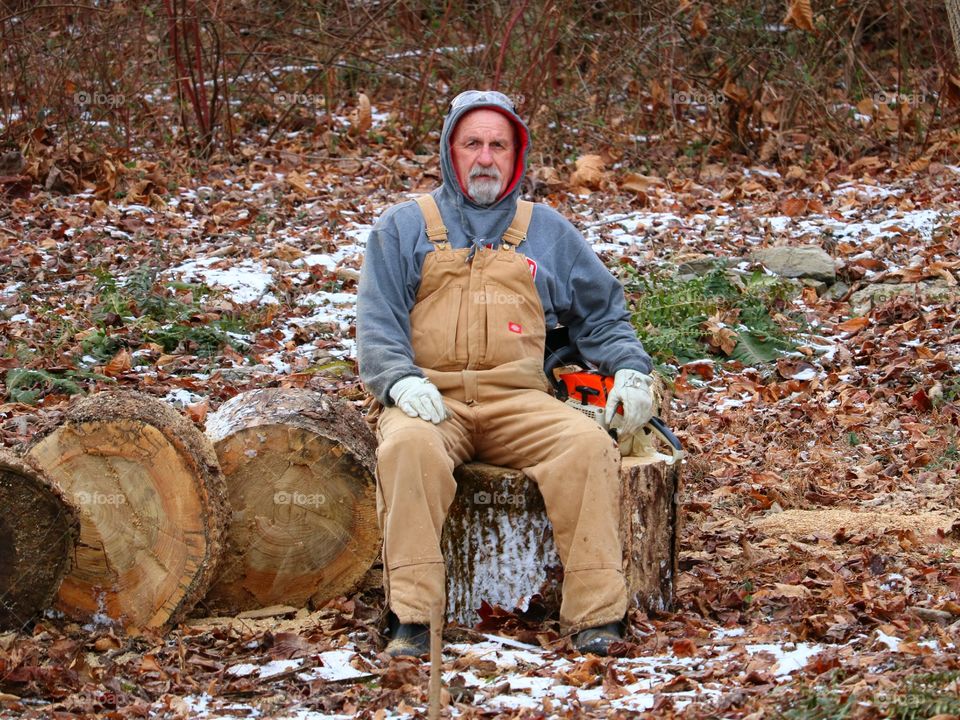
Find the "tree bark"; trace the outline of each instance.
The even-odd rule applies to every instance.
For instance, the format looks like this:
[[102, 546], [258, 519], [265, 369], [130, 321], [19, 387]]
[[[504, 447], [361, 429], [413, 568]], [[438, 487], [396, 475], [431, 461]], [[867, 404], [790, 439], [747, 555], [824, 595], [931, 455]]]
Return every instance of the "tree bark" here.
[[[547, 613], [555, 616], [559, 612], [561, 567], [539, 489], [521, 471], [473, 462], [456, 469], [457, 493], [446, 520], [441, 544], [447, 571], [447, 618], [472, 627], [479, 619], [477, 611], [482, 601], [511, 610], [526, 610], [529, 599], [537, 593]], [[666, 456], [655, 453], [643, 456], [623, 458], [621, 470], [622, 500], [619, 520], [623, 552], [623, 566], [631, 604], [651, 611], [671, 609], [673, 601], [673, 584], [676, 572], [678, 464], [669, 464]]]
[[376, 516], [375, 439], [358, 411], [351, 403], [302, 389], [262, 389], [235, 396], [207, 419], [207, 435], [213, 441], [227, 481], [232, 514], [223, 568], [207, 598], [207, 604], [221, 611], [232, 612], [277, 604], [319, 606], [335, 596], [352, 592], [378, 555], [381, 538]]
[[28, 455], [63, 487], [68, 497], [80, 509], [81, 525], [74, 566], [58, 590], [57, 606], [70, 616], [83, 621], [106, 618], [126, 628], [167, 628], [180, 621], [207, 592], [218, 562], [227, 515], [225, 486], [212, 445], [192, 423], [160, 400], [136, 393], [113, 392], [96, 394], [73, 405], [63, 424], [33, 442]]
[[39, 613], [49, 607], [70, 565], [80, 528], [78, 511], [68, 500], [63, 490], [30, 460], [0, 449], [0, 540], [0, 629], [23, 631]]

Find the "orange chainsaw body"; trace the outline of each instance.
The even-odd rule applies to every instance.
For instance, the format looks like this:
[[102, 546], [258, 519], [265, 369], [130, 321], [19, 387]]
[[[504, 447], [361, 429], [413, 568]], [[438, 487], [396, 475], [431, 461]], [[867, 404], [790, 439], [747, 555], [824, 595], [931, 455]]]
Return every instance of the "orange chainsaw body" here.
[[[563, 383], [568, 404], [592, 405], [602, 408], [606, 407], [608, 397], [614, 385], [614, 378], [610, 376], [604, 376], [594, 372], [583, 371], [559, 374], [559, 381]], [[618, 408], [618, 412], [622, 413], [622, 408]]]

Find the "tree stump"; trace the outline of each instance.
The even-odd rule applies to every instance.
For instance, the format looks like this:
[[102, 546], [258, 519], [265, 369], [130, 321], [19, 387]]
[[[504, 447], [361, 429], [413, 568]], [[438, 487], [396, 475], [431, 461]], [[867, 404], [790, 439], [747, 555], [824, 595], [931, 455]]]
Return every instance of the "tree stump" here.
[[206, 593], [217, 566], [227, 514], [225, 485], [211, 444], [193, 424], [160, 400], [136, 393], [112, 392], [93, 395], [73, 405], [61, 426], [34, 441], [28, 453], [65, 491], [70, 501], [79, 508], [81, 524], [74, 565], [58, 592], [57, 607], [73, 618], [86, 620], [106, 618], [126, 628], [166, 628], [178, 623]]
[[21, 630], [41, 612], [50, 606], [64, 576], [69, 568], [80, 526], [78, 512], [68, 501], [62, 489], [37, 466], [26, 458], [20, 458], [4, 450], [0, 450], [0, 532], [0, 629]]
[[[538, 488], [521, 471], [472, 462], [455, 471], [458, 487], [445, 524], [441, 544], [447, 572], [447, 619], [471, 626], [479, 622], [477, 611], [483, 601], [510, 610], [525, 610], [532, 595], [539, 594], [546, 612], [554, 616], [559, 610], [560, 562], [553, 542], [552, 531]], [[622, 458], [620, 532], [624, 550], [623, 565], [631, 603], [648, 610], [666, 610], [672, 606], [676, 561], [678, 465], [667, 455], [654, 452], [638, 457]]]
[[222, 569], [206, 601], [216, 609], [232, 612], [278, 604], [319, 606], [335, 596], [352, 592], [377, 557], [381, 538], [376, 516], [375, 439], [359, 412], [351, 403], [303, 389], [264, 389], [244, 393], [231, 399], [207, 418], [207, 433], [213, 442], [226, 478], [233, 512]]

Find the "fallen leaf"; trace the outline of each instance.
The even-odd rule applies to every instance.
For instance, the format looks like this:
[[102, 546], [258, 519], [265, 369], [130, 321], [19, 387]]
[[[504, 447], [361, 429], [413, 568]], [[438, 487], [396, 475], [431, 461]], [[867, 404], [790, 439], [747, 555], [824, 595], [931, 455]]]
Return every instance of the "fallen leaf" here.
[[132, 355], [124, 348], [119, 351], [103, 368], [103, 374], [111, 377], [115, 377], [129, 371], [132, 366]]
[[813, 14], [810, 0], [790, 0], [787, 14], [783, 21], [784, 24], [806, 31], [815, 32], [815, 27], [813, 21]]
[[583, 187], [591, 189], [598, 189], [602, 180], [605, 164], [601, 156], [593, 154], [580, 156], [576, 161], [575, 165], [576, 169], [571, 175], [569, 183], [570, 187]]

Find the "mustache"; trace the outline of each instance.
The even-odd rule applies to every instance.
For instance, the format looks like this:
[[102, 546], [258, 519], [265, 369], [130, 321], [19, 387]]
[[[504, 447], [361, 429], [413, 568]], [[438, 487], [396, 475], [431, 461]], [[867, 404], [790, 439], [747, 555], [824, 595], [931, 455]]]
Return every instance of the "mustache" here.
[[494, 164], [488, 167], [484, 167], [476, 164], [468, 173], [468, 179], [473, 179], [482, 176], [489, 176], [499, 181], [503, 178], [498, 168]]

